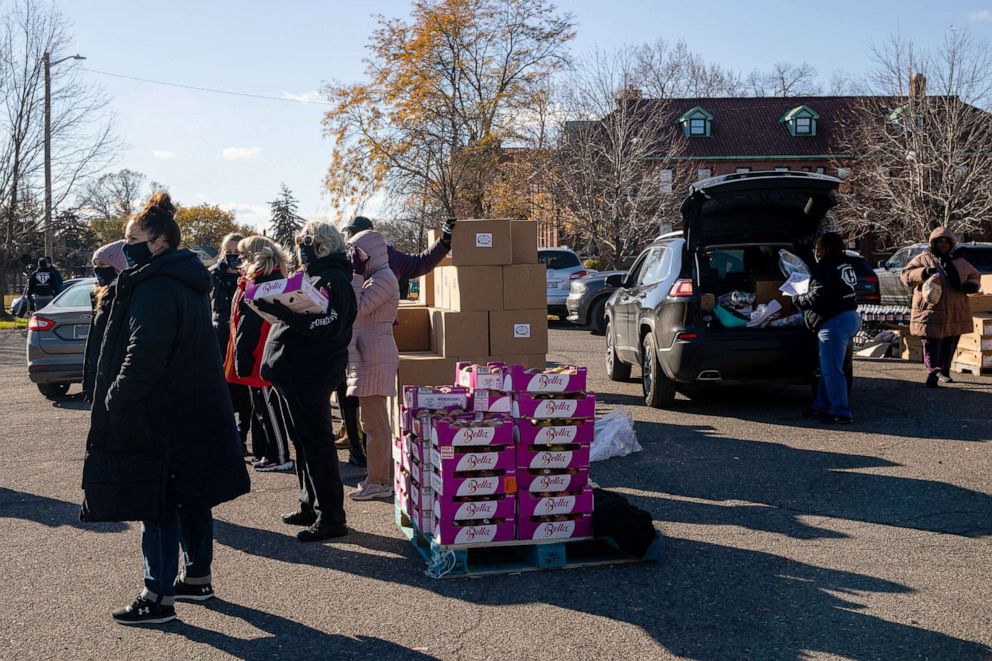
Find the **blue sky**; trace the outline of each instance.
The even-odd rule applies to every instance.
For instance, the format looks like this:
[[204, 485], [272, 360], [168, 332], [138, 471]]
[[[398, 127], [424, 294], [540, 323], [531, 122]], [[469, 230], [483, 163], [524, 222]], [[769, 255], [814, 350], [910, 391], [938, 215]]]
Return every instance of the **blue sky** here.
[[[278, 97], [289, 95], [320, 100], [316, 93], [327, 80], [351, 81], [361, 79], [366, 41], [376, 25], [374, 15], [406, 16], [411, 3], [395, 0], [356, 2], [304, 0], [173, 0], [167, 3], [114, 0], [62, 0], [58, 6], [72, 23], [76, 50], [89, 59], [79, 64], [89, 70]], [[330, 217], [332, 211], [322, 193], [322, 179], [328, 163], [330, 143], [321, 136], [322, 106], [219, 95], [85, 73], [111, 95], [119, 135], [128, 145], [115, 166], [135, 169], [168, 186], [175, 199], [186, 204], [213, 203], [235, 210], [239, 220], [262, 227], [268, 222], [268, 204], [284, 181], [301, 201], [301, 213], [307, 217]], [[807, 61], [816, 67], [825, 83], [837, 69], [857, 75], [866, 69], [868, 48], [896, 30], [924, 45], [936, 44], [950, 25], [968, 28], [977, 38], [992, 39], [992, 1], [915, 2], [834, 0], [828, 3], [762, 0], [725, 0], [691, 3], [662, 0], [583, 0], [558, 4], [575, 15], [579, 34], [571, 47], [574, 53], [660, 39], [683, 40], [709, 60], [747, 72], [784, 60]]]

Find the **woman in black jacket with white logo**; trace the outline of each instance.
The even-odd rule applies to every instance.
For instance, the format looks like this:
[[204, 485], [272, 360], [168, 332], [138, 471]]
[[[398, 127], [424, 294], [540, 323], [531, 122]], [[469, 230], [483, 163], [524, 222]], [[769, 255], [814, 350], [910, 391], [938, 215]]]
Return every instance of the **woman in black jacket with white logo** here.
[[803, 416], [835, 424], [851, 423], [853, 419], [849, 403], [847, 379], [844, 373], [844, 362], [850, 343], [861, 328], [861, 321], [857, 309], [856, 291], [857, 275], [846, 256], [844, 240], [837, 233], [826, 233], [816, 242], [817, 263], [812, 272], [807, 293], [796, 297], [793, 302], [804, 314], [807, 325], [817, 336], [819, 342], [820, 378], [814, 404], [804, 412]]
[[[82, 484], [85, 494], [81, 515], [82, 521], [141, 521], [141, 543], [144, 560], [144, 589], [131, 605], [114, 612], [114, 619], [122, 624], [163, 623], [175, 618], [174, 600], [201, 601], [211, 597], [212, 507], [248, 492], [250, 486], [221, 363], [221, 356], [210, 318], [210, 275], [193, 252], [177, 249], [181, 237], [169, 196], [158, 192], [126, 226], [124, 251], [129, 267], [119, 275], [98, 360]], [[185, 557], [184, 570], [179, 578], [178, 557], [181, 545]]]
[[329, 301], [326, 313], [307, 314], [294, 312], [280, 303], [255, 302], [256, 309], [279, 318], [269, 334], [263, 356], [261, 377], [271, 382], [282, 399], [289, 414], [286, 421], [296, 450], [296, 466], [300, 487], [300, 505], [298, 510], [282, 517], [286, 524], [308, 526], [296, 536], [302, 542], [317, 541], [347, 534], [343, 488], [333, 436], [330, 396], [344, 379], [349, 357], [348, 350], [357, 309], [355, 294], [352, 287], [352, 265], [345, 253], [345, 244], [341, 235], [329, 222], [309, 221], [296, 238], [298, 258], [315, 288], [327, 290]]

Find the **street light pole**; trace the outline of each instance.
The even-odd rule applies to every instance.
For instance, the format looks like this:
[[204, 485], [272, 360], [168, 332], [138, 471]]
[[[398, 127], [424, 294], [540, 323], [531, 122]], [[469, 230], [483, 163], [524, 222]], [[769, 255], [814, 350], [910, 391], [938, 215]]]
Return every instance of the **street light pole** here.
[[80, 55], [63, 58], [54, 62], [50, 62], [50, 52], [45, 52], [43, 56], [45, 91], [44, 114], [44, 159], [45, 193], [44, 242], [45, 257], [53, 257], [53, 237], [51, 217], [52, 213], [51, 151], [51, 94], [50, 71], [51, 67], [71, 59], [82, 60], [87, 59]]

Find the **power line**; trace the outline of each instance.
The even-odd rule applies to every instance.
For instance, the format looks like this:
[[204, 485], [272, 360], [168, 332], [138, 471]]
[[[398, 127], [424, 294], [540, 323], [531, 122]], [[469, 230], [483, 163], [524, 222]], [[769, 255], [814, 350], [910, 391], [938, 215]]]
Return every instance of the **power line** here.
[[304, 104], [330, 106], [333, 104], [323, 101], [298, 100], [288, 98], [210, 88], [196, 86], [149, 79], [97, 70], [86, 68], [81, 69], [86, 72], [118, 78], [166, 86], [227, 95], [261, 99], [286, 102], [297, 104]]

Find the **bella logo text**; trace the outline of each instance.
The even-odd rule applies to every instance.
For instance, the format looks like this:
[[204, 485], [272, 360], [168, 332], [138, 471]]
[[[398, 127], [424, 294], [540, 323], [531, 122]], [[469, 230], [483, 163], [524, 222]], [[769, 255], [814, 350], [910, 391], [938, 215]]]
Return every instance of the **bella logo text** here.
[[543, 509], [546, 514], [552, 514], [564, 512], [570, 512], [574, 509], [575, 499], [574, 497], [562, 497], [560, 498], [546, 498], [541, 501]]

